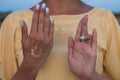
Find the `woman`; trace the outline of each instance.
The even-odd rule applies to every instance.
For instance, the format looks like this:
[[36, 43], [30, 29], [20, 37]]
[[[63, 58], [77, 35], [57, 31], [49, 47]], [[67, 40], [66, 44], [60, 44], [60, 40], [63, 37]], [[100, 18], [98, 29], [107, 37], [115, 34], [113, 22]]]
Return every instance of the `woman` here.
[[[119, 80], [120, 68], [119, 70], [120, 62], [120, 50], [118, 49], [120, 46], [120, 36], [119, 31], [118, 24], [116, 20], [111, 12], [103, 9], [99, 9], [89, 6], [78, 0], [43, 0], [44, 3], [40, 3], [40, 6], [38, 5], [34, 7], [30, 10], [26, 10], [18, 12], [13, 13], [6, 18], [2, 25], [1, 32], [1, 60], [2, 76], [2, 80], [10, 80], [8, 79], [17, 80], [27, 80], [25, 79], [32, 80], [80, 80], [78, 79], [85, 80], [109, 80], [107, 79]], [[96, 47], [96, 41], [97, 43], [97, 50]], [[96, 38], [98, 33], [98, 39]], [[22, 39], [22, 45], [20, 44]], [[47, 5], [48, 8], [46, 8], [46, 3]], [[54, 33], [54, 39], [53, 36], [53, 31]], [[20, 21], [22, 21], [20, 26]], [[88, 29], [86, 28], [88, 24]], [[22, 32], [22, 37], [20, 36]], [[27, 33], [28, 30], [29, 36]], [[50, 13], [49, 11], [50, 8]], [[55, 24], [54, 22], [55, 19]], [[78, 24], [78, 29], [77, 27]], [[96, 32], [97, 29], [97, 34]]]

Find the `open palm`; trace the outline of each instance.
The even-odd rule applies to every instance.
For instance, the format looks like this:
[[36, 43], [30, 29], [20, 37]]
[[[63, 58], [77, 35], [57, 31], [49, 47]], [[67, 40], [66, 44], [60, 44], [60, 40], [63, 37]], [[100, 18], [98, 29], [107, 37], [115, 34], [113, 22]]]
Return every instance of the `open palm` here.
[[[68, 53], [68, 59], [70, 66], [71, 69], [73, 73], [80, 77], [80, 78], [84, 78], [88, 79], [90, 76], [90, 75], [94, 74], [95, 70], [96, 56], [96, 52], [97, 38], [97, 34], [95, 29], [93, 29], [93, 31], [92, 35], [88, 34], [87, 25], [88, 16], [86, 16], [80, 21], [80, 25], [79, 23], [78, 28], [76, 34], [75, 39], [74, 41], [72, 37], [69, 37], [68, 42], [68, 48], [69, 46]], [[84, 40], [82, 40], [81, 41], [80, 36], [84, 36], [83, 35], [87, 36], [88, 38]]]

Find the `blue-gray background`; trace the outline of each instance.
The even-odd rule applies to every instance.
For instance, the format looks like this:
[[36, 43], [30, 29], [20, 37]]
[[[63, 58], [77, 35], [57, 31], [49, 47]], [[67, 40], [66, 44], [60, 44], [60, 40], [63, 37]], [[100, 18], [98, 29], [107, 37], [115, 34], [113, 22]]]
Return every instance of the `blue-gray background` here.
[[[0, 12], [5, 12], [19, 10], [26, 9], [31, 7], [37, 4], [37, 2], [38, 4], [40, 0], [0, 0]], [[120, 13], [120, 0], [83, 0], [84, 2], [93, 6], [102, 8], [106, 8], [112, 10], [113, 12]]]

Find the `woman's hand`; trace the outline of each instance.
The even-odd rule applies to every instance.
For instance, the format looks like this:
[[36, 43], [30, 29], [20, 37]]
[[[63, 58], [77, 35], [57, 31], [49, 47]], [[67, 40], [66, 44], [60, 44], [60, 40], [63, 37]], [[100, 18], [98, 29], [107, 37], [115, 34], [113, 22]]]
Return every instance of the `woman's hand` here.
[[[32, 21], [32, 27], [29, 35], [28, 36], [27, 29], [27, 25], [26, 25], [24, 21], [23, 23], [24, 25], [22, 27], [22, 44], [24, 57], [24, 61], [28, 61], [26, 62], [29, 63], [29, 64], [37, 67], [38, 66], [39, 68], [48, 56], [53, 46], [53, 39], [54, 21], [50, 19], [49, 14], [49, 8], [46, 8], [46, 4], [44, 3], [43, 2], [42, 6], [37, 5], [35, 9], [34, 8], [34, 13]], [[40, 10], [39, 8], [40, 6]]]
[[36, 6], [34, 9], [34, 12], [32, 21], [32, 25], [31, 30], [29, 36], [28, 33], [27, 26], [25, 22], [23, 20], [21, 23], [22, 29], [21, 27], [22, 33], [22, 43], [23, 53], [24, 57], [23, 62], [20, 67], [16, 73], [13, 77], [12, 80], [34, 80], [35, 77], [39, 69], [42, 65], [48, 56], [51, 51], [51, 50], [53, 46], [53, 40], [54, 24], [54, 20], [52, 19], [50, 19], [49, 14], [49, 8], [46, 8], [46, 4], [44, 2], [41, 6], [37, 5]]
[[[72, 72], [81, 78], [89, 80], [89, 77], [90, 79], [92, 75], [96, 73], [95, 70], [96, 58], [97, 40], [97, 34], [96, 29], [93, 29], [93, 31], [92, 35], [88, 34], [87, 24], [88, 18], [88, 16], [84, 16], [80, 22], [78, 26], [77, 32], [76, 33], [75, 40], [72, 39], [74, 38], [69, 37], [68, 42], [68, 58], [71, 70], [72, 70]], [[80, 39], [81, 36], [85, 36], [87, 38], [81, 39]]]
[[80, 77], [81, 80], [111, 80], [107, 78], [106, 78], [103, 76], [99, 74], [95, 71], [96, 60], [97, 46], [97, 34], [96, 29], [93, 29], [92, 35], [88, 34], [87, 24], [88, 20], [88, 16], [84, 16], [80, 22], [78, 26], [78, 28], [76, 34], [75, 39], [74, 41], [72, 37], [69, 37], [68, 42], [68, 59], [71, 71], [76, 75], [79, 77]]

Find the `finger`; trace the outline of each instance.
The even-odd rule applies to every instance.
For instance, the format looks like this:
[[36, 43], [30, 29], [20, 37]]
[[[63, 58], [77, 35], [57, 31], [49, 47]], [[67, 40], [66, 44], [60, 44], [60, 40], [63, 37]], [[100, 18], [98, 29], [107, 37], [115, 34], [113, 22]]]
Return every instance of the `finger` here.
[[39, 11], [40, 5], [36, 5], [35, 9], [34, 7], [34, 12], [32, 22], [31, 33], [30, 34], [34, 33], [38, 33], [37, 32], [38, 21]]
[[92, 46], [93, 50], [96, 50], [97, 44], [97, 33], [96, 29], [93, 29], [93, 34], [92, 32], [93, 36], [92, 41]]
[[39, 34], [42, 35], [43, 35], [44, 30], [44, 26], [45, 18], [44, 20], [45, 16], [45, 12], [46, 4], [44, 3], [42, 3], [42, 5], [40, 9], [39, 18], [38, 31]]
[[86, 39], [87, 44], [89, 44], [92, 48], [91, 43], [92, 45], [92, 35], [87, 41]]
[[[45, 18], [45, 31], [44, 29], [45, 36], [45, 40], [50, 40], [49, 39], [49, 35], [50, 29], [50, 25], [49, 12], [49, 8], [45, 8], [47, 9], [44, 11], [46, 11]], [[47, 41], [47, 42], [48, 42], [49, 41]]]
[[88, 15], [87, 15], [83, 17], [81, 21], [81, 37], [83, 35], [87, 35], [88, 33], [88, 29], [87, 25], [88, 21]]
[[80, 40], [81, 30], [81, 21], [79, 24], [76, 32], [75, 41], [79, 41]]
[[[50, 35], [49, 33], [50, 39], [50, 46], [51, 48], [53, 44], [53, 40], [54, 28], [54, 19], [50, 19]], [[49, 54], [42, 54], [41, 60], [39, 61], [43, 62]]]
[[53, 44], [53, 40], [54, 32], [54, 19], [50, 19], [50, 33], [49, 37], [50, 35], [50, 40], [51, 44]]
[[73, 58], [73, 51], [74, 41], [72, 37], [69, 37], [68, 40], [68, 58]]
[[27, 26], [24, 21], [21, 21], [20, 23], [21, 27], [22, 37], [22, 43], [23, 45], [26, 41], [28, 37], [28, 31]]

